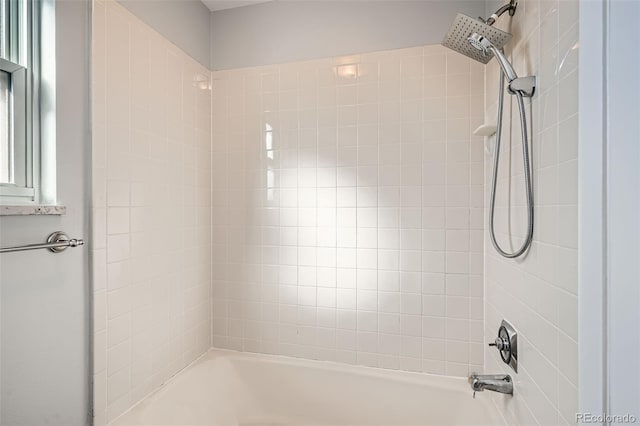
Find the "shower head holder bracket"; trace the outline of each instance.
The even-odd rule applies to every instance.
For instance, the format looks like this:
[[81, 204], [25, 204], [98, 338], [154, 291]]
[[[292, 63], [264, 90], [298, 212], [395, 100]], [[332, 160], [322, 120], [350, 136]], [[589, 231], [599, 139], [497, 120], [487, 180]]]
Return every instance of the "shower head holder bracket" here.
[[508, 85], [508, 90], [510, 94], [515, 94], [519, 92], [525, 97], [532, 97], [535, 91], [536, 83], [536, 76], [527, 76], [525, 77], [519, 77], [511, 81]]

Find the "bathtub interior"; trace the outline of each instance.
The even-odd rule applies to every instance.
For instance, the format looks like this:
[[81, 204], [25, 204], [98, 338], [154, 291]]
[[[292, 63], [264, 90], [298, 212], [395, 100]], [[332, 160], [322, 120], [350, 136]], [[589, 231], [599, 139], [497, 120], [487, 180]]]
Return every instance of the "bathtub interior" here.
[[413, 373], [380, 371], [365, 367], [340, 365], [326, 362], [306, 361], [264, 355], [242, 354], [224, 351], [212, 350], [153, 394], [116, 421], [114, 425], [319, 425], [491, 425], [500, 423], [488, 399], [480, 397], [473, 399], [465, 380]]

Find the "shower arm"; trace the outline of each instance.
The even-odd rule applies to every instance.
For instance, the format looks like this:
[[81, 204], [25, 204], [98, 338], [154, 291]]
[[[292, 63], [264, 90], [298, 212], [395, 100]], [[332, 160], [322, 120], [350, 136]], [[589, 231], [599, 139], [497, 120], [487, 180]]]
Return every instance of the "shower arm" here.
[[493, 25], [499, 17], [505, 13], [505, 12], [509, 12], [509, 15], [512, 16], [514, 15], [517, 7], [517, 0], [510, 0], [509, 3], [502, 6], [487, 19], [485, 20], [481, 17], [479, 17], [480, 20], [488, 25]]

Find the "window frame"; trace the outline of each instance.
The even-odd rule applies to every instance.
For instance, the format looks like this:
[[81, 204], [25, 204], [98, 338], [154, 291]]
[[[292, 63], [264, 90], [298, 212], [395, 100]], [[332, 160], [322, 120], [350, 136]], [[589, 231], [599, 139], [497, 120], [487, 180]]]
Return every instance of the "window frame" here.
[[0, 183], [0, 205], [34, 205], [55, 204], [56, 199], [55, 186], [55, 0], [0, 0], [0, 13], [5, 34], [0, 35], [0, 70], [10, 74], [10, 94], [11, 98], [10, 115], [10, 153], [9, 162], [11, 183]]

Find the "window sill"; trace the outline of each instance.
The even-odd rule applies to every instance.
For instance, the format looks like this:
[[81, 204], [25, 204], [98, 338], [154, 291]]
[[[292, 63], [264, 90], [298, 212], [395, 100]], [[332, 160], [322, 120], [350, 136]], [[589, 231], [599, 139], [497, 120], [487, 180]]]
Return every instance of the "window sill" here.
[[66, 206], [50, 205], [35, 205], [31, 206], [27, 205], [22, 206], [0, 206], [0, 216], [10, 216], [45, 215], [64, 215], [66, 212]]

